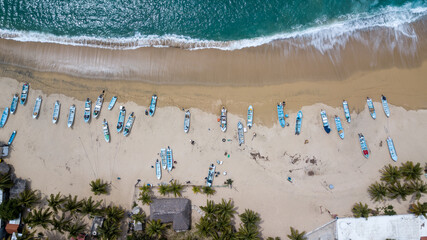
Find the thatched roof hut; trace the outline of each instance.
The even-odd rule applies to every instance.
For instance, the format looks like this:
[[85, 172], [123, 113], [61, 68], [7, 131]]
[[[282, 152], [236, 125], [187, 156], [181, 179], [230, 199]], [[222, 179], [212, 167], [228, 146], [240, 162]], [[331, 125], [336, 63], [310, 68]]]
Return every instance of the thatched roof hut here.
[[150, 206], [150, 220], [156, 220], [160, 219], [162, 223], [168, 223], [173, 222], [173, 228], [176, 232], [189, 230], [191, 226], [191, 203], [189, 199], [181, 198], [168, 198], [164, 199], [154, 199]]

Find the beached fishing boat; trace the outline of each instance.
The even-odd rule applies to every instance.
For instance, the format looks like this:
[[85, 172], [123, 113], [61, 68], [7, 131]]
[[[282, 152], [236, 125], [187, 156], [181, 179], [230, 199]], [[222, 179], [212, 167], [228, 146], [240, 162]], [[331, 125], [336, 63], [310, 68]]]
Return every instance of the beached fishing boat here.
[[363, 155], [364, 155], [364, 157], [368, 159], [369, 155], [369, 152], [366, 141], [363, 135], [364, 134], [359, 133], [358, 136], [359, 136], [359, 140]]
[[60, 112], [60, 106], [61, 106], [59, 101], [56, 101], [54, 107], [52, 119], [52, 121], [55, 125], [56, 124], [59, 118]]
[[189, 110], [187, 110], [185, 114], [184, 123], [184, 132], [187, 133], [189, 132], [190, 126], [190, 119], [191, 115]]
[[388, 102], [385, 96], [383, 95], [382, 94], [381, 101], [382, 99], [382, 104], [384, 111], [385, 114], [388, 118], [390, 115], [390, 110], [388, 104]]
[[156, 165], [156, 176], [158, 180], [160, 180], [162, 176], [162, 173], [160, 163], [158, 159], [156, 161], [155, 167]]
[[389, 137], [387, 137], [387, 142], [390, 155], [392, 159], [392, 160], [396, 162], [398, 159], [396, 151], [394, 145], [393, 140]]
[[105, 118], [102, 124], [103, 124], [103, 131], [104, 137], [106, 141], [106, 142], [110, 142], [110, 133], [108, 123], [106, 120]]
[[21, 97], [21, 101], [19, 102], [23, 105], [25, 105], [27, 101], [29, 88], [29, 84], [27, 83], [25, 83], [22, 88]]
[[238, 135], [239, 145], [240, 147], [243, 143], [244, 145], [244, 133], [243, 124], [239, 121], [237, 125], [238, 131]]
[[284, 110], [285, 102], [282, 102], [277, 105], [278, 117], [279, 122], [282, 128], [284, 128], [286, 124], [284, 116]]
[[33, 111], [32, 116], [34, 119], [38, 118], [41, 106], [42, 101], [42, 97], [40, 96], [38, 97], [37, 97]]
[[117, 96], [113, 96], [109, 104], [108, 109], [108, 110], [112, 110], [115, 105], [115, 104], [117, 100]]
[[214, 164], [212, 164], [209, 166], [209, 170], [207, 179], [206, 183], [208, 187], [212, 187], [213, 180], [215, 175], [215, 168], [216, 168]]
[[14, 114], [16, 111], [18, 104], [19, 97], [18, 94], [14, 94], [11, 104], [10, 111], [11, 114]]
[[154, 94], [152, 97], [151, 102], [149, 108], [149, 115], [152, 116], [154, 115], [156, 108], [157, 100], [157, 96]]
[[173, 156], [172, 151], [168, 145], [168, 149], [167, 147], [166, 152], [167, 170], [169, 171], [172, 171], [173, 167]]
[[70, 129], [72, 127], [74, 122], [75, 114], [76, 109], [74, 104], [71, 106], [70, 107], [69, 114], [67, 124], [67, 125]]
[[302, 111], [300, 111], [297, 113], [296, 124], [295, 131], [295, 135], [299, 135], [301, 131], [302, 124], [302, 120], [303, 116]]
[[120, 110], [118, 119], [117, 128], [116, 126], [117, 130], [118, 133], [122, 131], [124, 124], [126, 112], [126, 110], [124, 106], [120, 106]]
[[8, 143], [9, 147], [13, 142], [16, 135], [17, 131], [13, 131], [9, 139]]
[[348, 123], [352, 122], [351, 121], [351, 117], [347, 101], [345, 100], [343, 100], [343, 107], [345, 115], [345, 117]]
[[325, 110], [321, 110], [321, 117], [324, 129], [326, 132], [327, 133], [329, 134], [331, 129], [330, 128], [328, 121], [328, 120]]
[[248, 108], [247, 119], [247, 126], [250, 130], [253, 124], [253, 117], [254, 111], [252, 106], [251, 104]]
[[88, 97], [85, 103], [84, 116], [84, 120], [87, 124], [90, 120], [91, 116], [91, 107], [92, 103], [90, 99]]
[[371, 98], [367, 97], [367, 103], [371, 117], [374, 119], [376, 119], [376, 115], [374, 106]]
[[225, 132], [227, 129], [227, 111], [224, 106], [221, 111], [220, 120], [220, 126], [222, 131]]
[[335, 116], [335, 122], [337, 130], [338, 133], [340, 138], [343, 139], [344, 139], [344, 132], [341, 122], [340, 118], [336, 115]]
[[93, 114], [95, 118], [98, 118], [101, 110], [104, 98], [104, 92], [106, 91], [103, 91], [101, 95], [98, 98], [95, 104], [95, 105], [94, 109]]
[[167, 168], [166, 153], [166, 149], [162, 148], [160, 154], [162, 166], [163, 169], [166, 169]]
[[133, 125], [135, 117], [134, 114], [134, 112], [133, 112], [129, 115], [128, 120], [123, 131], [124, 136], [128, 136], [129, 135]]
[[0, 122], [0, 128], [3, 128], [5, 125], [7, 121], [9, 114], [9, 109], [10, 108], [6, 107], [3, 112]]

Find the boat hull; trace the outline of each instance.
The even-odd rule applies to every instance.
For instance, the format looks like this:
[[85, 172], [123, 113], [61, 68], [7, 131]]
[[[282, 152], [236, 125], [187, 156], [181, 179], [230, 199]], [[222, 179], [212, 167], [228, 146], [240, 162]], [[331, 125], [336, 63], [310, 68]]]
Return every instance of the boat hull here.
[[247, 126], [250, 130], [253, 124], [253, 117], [254, 111], [252, 106], [251, 104], [248, 108], [247, 121]]
[[278, 118], [280, 126], [283, 128], [284, 128], [286, 124], [284, 116], [284, 107], [282, 103], [281, 103], [277, 105]]
[[59, 101], [56, 101], [54, 107], [54, 109], [52, 119], [53, 124], [56, 124], [58, 120], [60, 112], [60, 105]]
[[133, 125], [133, 123], [135, 118], [134, 113], [133, 111], [130, 115], [126, 124], [123, 132], [124, 136], [128, 136], [129, 135]]
[[187, 133], [189, 132], [190, 126], [190, 122], [191, 114], [189, 110], [187, 110], [185, 114], [184, 123], [184, 132]]
[[125, 118], [126, 112], [126, 110], [124, 106], [121, 106], [120, 108], [120, 112], [119, 114], [117, 126], [116, 128], [118, 133], [119, 133], [123, 130]]
[[75, 110], [76, 110], [74, 105], [73, 105], [70, 107], [68, 121], [67, 120], [67, 125], [70, 129], [73, 126], [74, 122], [75, 114]]
[[337, 116], [335, 116], [335, 120], [337, 131], [339, 135], [340, 138], [343, 139], [344, 139], [344, 132], [341, 122], [340, 118]]
[[29, 84], [27, 83], [23, 85], [21, 94], [21, 98], [20, 103], [23, 105], [25, 105], [27, 101], [29, 88]]
[[117, 97], [115, 96], [113, 96], [109, 104], [108, 109], [108, 110], [112, 110], [115, 105], [116, 101], [117, 101]]
[[155, 114], [157, 101], [157, 96], [155, 95], [153, 95], [150, 103], [149, 110], [149, 115], [152, 116]]
[[5, 125], [8, 119], [9, 113], [9, 109], [7, 106], [3, 112], [0, 122], [0, 128], [3, 128]]
[[343, 102], [343, 106], [345, 117], [348, 123], [352, 122], [351, 121], [351, 117], [347, 101], [344, 100]]
[[157, 160], [156, 163], [156, 176], [158, 180], [160, 180], [162, 176], [161, 168], [159, 160]]
[[296, 124], [295, 131], [295, 135], [299, 135], [301, 133], [302, 121], [303, 116], [302, 111], [300, 111], [297, 113]]
[[13, 97], [10, 109], [10, 113], [13, 114], [15, 114], [18, 104], [19, 98], [17, 94], [16, 93]]
[[33, 114], [32, 115], [33, 119], [37, 119], [39, 115], [42, 101], [42, 99], [40, 95], [36, 100], [35, 105], [33, 110]]
[[324, 129], [327, 134], [329, 134], [331, 130], [329, 124], [327, 116], [325, 111], [323, 109], [321, 112], [321, 117]]
[[237, 127], [238, 125], [238, 133], [239, 145], [240, 147], [243, 143], [244, 145], [244, 132], [243, 125], [239, 120]]
[[172, 151], [168, 146], [168, 149], [166, 151], [167, 169], [169, 172], [172, 171], [173, 167], [173, 156]]
[[368, 108], [371, 116], [375, 121], [376, 117], [376, 113], [375, 110], [372, 100], [373, 99], [367, 98], [367, 102]]
[[8, 143], [9, 147], [13, 142], [16, 135], [17, 131], [13, 131], [9, 139]]
[[384, 112], [387, 118], [390, 116], [390, 110], [388, 104], [388, 102], [385, 96], [382, 96], [382, 104]]
[[397, 162], [398, 159], [394, 144], [393, 140], [389, 137], [388, 136], [387, 141], [388, 147], [391, 159], [396, 162]]

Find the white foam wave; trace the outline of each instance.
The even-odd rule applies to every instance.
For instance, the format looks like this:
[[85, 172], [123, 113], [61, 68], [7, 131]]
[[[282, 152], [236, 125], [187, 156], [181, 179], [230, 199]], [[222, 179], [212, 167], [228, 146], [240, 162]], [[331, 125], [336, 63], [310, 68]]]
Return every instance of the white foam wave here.
[[335, 22], [320, 26], [296, 31], [248, 39], [229, 41], [219, 41], [195, 39], [190, 37], [175, 35], [146, 35], [136, 34], [135, 36], [127, 38], [101, 38], [85, 36], [60, 36], [36, 32], [17, 31], [0, 29], [0, 38], [9, 39], [25, 42], [37, 42], [52, 43], [79, 46], [83, 46], [113, 49], [134, 49], [144, 47], [174, 47], [193, 50], [210, 48], [224, 50], [235, 50], [263, 45], [279, 40], [294, 39], [299, 38], [304, 40], [293, 43], [296, 47], [305, 47], [310, 46], [314, 47], [323, 53], [329, 50], [343, 47], [350, 38], [358, 35], [357, 32], [374, 28], [382, 27], [392, 29], [395, 34], [395, 40], [401, 36], [412, 39], [416, 41], [417, 37], [415, 31], [407, 25], [427, 15], [427, 7], [413, 7], [409, 4], [399, 7], [388, 7], [384, 8], [376, 14], [355, 14], [343, 16], [340, 21]]

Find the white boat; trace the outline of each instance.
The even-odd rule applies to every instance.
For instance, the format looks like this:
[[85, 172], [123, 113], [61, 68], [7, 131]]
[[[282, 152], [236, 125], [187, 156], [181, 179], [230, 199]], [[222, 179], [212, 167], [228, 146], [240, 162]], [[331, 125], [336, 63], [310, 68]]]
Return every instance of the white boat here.
[[374, 106], [371, 98], [367, 97], [367, 103], [371, 117], [374, 119], [376, 119], [376, 115]]
[[157, 100], [157, 96], [154, 94], [152, 97], [149, 108], [149, 115], [152, 116], [154, 115], [156, 108]]
[[330, 129], [327, 116], [325, 110], [321, 110], [321, 117], [324, 129], [326, 132], [327, 133], [329, 134], [330, 133]]
[[104, 138], [106, 141], [106, 142], [110, 142], [110, 133], [108, 123], [104, 118], [103, 124], [102, 122], [103, 126], [103, 130]]
[[98, 118], [101, 110], [104, 98], [103, 99], [104, 95], [104, 92], [106, 91], [103, 91], [101, 95], [98, 98], [95, 104], [95, 105], [94, 109], [93, 114], [95, 118]]
[[184, 132], [187, 133], [189, 132], [190, 126], [190, 119], [191, 115], [189, 110], [187, 110], [185, 114], [184, 123]]
[[74, 104], [71, 106], [70, 107], [69, 115], [68, 118], [67, 125], [70, 129], [72, 127], [74, 122], [75, 114], [76, 109]]
[[302, 111], [300, 111], [297, 113], [296, 124], [295, 131], [295, 135], [299, 135], [301, 131], [302, 124], [302, 120], [303, 116]]
[[59, 118], [60, 112], [60, 102], [58, 101], [56, 101], [54, 107], [52, 119], [53, 124], [56, 124]]
[[238, 131], [238, 135], [239, 145], [240, 147], [243, 143], [244, 145], [244, 133], [243, 124], [239, 121], [237, 125]]
[[18, 94], [15, 94], [13, 97], [10, 109], [10, 113], [13, 114], [15, 113], [17, 108], [18, 104], [19, 97]]
[[156, 161], [155, 167], [156, 165], [156, 176], [158, 180], [160, 180], [162, 176], [161, 166], [159, 165], [161, 165], [158, 159]]
[[109, 104], [108, 109], [108, 110], [112, 110], [117, 100], [117, 96], [113, 96]]
[[118, 119], [117, 128], [116, 126], [117, 130], [118, 133], [122, 131], [124, 124], [126, 112], [126, 110], [124, 106], [120, 106], [120, 110]]
[[349, 124], [351, 121], [351, 117], [347, 101], [345, 100], [343, 100], [343, 107], [346, 119]]
[[3, 128], [5, 125], [7, 121], [9, 114], [9, 109], [10, 108], [6, 107], [3, 112], [0, 122], [0, 128]]
[[344, 131], [342, 126], [341, 121], [339, 117], [335, 115], [335, 120], [337, 131], [339, 135], [340, 138], [343, 139], [344, 139]]
[[369, 149], [368, 149], [366, 141], [363, 135], [364, 134], [359, 133], [358, 136], [359, 136], [359, 140], [362, 151], [363, 154], [366, 159], [368, 159], [369, 155]]
[[396, 162], [398, 159], [396, 151], [394, 145], [393, 140], [389, 137], [387, 137], [387, 142], [390, 155], [392, 159], [392, 160]]
[[160, 153], [162, 168], [165, 169], [167, 168], [166, 152], [166, 149], [163, 148], [163, 150], [162, 148]]
[[124, 136], [128, 136], [129, 135], [133, 125], [135, 117], [134, 114], [134, 112], [132, 112], [129, 116], [128, 120], [123, 131]]
[[227, 129], [227, 111], [224, 106], [221, 111], [220, 120], [220, 126], [222, 131], [225, 132]]
[[38, 118], [40, 111], [42, 101], [42, 97], [40, 96], [38, 97], [37, 97], [34, 108], [32, 115], [32, 116], [34, 119]]
[[216, 168], [214, 164], [212, 164], [209, 166], [209, 170], [207, 179], [206, 183], [208, 187], [212, 187], [213, 180], [215, 175], [215, 168]]
[[172, 151], [168, 145], [168, 149], [167, 147], [166, 152], [167, 170], [169, 171], [172, 171], [173, 167], [173, 156]]
[[90, 99], [88, 97], [85, 103], [84, 116], [84, 120], [87, 124], [90, 120], [91, 116], [91, 105], [92, 103]]
[[282, 102], [277, 105], [278, 119], [280, 124], [282, 128], [284, 128], [286, 124], [285, 120], [284, 111], [285, 102]]
[[25, 105], [27, 101], [29, 88], [29, 84], [27, 83], [25, 83], [22, 88], [21, 97], [21, 101], [19, 102], [23, 105]]
[[390, 115], [390, 110], [388, 104], [388, 102], [385, 96], [383, 95], [382, 94], [381, 101], [382, 99], [382, 104], [384, 111], [385, 114], [388, 118]]
[[253, 125], [253, 117], [254, 111], [252, 106], [251, 104], [248, 108], [247, 119], [247, 126], [250, 130]]

